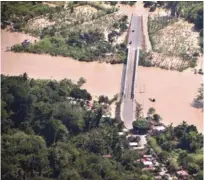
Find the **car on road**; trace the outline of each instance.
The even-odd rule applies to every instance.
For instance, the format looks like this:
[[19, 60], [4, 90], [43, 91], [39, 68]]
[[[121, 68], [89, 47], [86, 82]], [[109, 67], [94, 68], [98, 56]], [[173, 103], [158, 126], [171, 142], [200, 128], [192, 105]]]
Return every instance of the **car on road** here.
[[132, 41], [130, 41], [129, 44], [132, 44]]

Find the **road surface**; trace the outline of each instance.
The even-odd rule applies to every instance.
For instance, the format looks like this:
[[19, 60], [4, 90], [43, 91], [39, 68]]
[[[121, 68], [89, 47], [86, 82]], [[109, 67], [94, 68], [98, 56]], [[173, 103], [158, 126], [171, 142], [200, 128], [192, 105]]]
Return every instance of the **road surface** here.
[[124, 125], [129, 129], [132, 129], [132, 122], [134, 121], [135, 107], [135, 85], [134, 80], [136, 77], [136, 71], [139, 59], [139, 50], [137, 50], [141, 47], [142, 39], [142, 33], [141, 20], [141, 16], [138, 16], [133, 14], [132, 17], [130, 25], [130, 29], [128, 37], [128, 46], [127, 44], [128, 51], [128, 55], [126, 68], [125, 81], [124, 86], [124, 90], [121, 107], [122, 112], [121, 114], [122, 118], [120, 118], [124, 121]]

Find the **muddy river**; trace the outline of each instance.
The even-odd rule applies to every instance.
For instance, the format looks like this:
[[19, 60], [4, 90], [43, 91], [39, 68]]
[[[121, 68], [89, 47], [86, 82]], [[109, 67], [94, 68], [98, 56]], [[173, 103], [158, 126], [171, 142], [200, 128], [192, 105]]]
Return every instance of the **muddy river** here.
[[[29, 77], [43, 79], [54, 79], [58, 80], [66, 78], [76, 81], [81, 77], [84, 77], [87, 81], [84, 87], [94, 96], [105, 95], [112, 97], [119, 92], [122, 72], [122, 65], [113, 65], [102, 63], [93, 62], [89, 63], [81, 62], [71, 59], [73, 58], [57, 57], [53, 57], [49, 55], [42, 55], [22, 53], [5, 52], [6, 48], [14, 44], [19, 43], [26, 39], [33, 41], [36, 39], [32, 37], [21, 33], [12, 33], [2, 30], [1, 33], [1, 70], [4, 75], [18, 75], [27, 72]], [[191, 124], [196, 125], [201, 132], [202, 130], [202, 114], [201, 109], [197, 109], [191, 106], [192, 101], [197, 94], [197, 91], [200, 86], [201, 80], [201, 75], [196, 75], [191, 71], [182, 72], [182, 73], [174, 71], [168, 71], [157, 68], [152, 68], [138, 67], [137, 88], [137, 99], [144, 107], [144, 113], [146, 113], [149, 107], [155, 107], [158, 114], [160, 114], [165, 124], [173, 123], [175, 126], [184, 120]], [[155, 98], [157, 102], [151, 103], [148, 99], [151, 98]]]

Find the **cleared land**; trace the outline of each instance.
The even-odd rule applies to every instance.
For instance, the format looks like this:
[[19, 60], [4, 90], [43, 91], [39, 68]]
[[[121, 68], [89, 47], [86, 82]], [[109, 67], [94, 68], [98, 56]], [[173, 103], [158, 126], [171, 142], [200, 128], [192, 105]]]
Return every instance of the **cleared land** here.
[[148, 24], [150, 40], [151, 40], [152, 48], [154, 52], [151, 53], [151, 58], [147, 57], [151, 60], [152, 65], [166, 69], [177, 70], [183, 71], [185, 69], [189, 67], [196, 67], [197, 57], [200, 53], [199, 38], [199, 32], [194, 31], [194, 25], [186, 21], [168, 16], [155, 15], [155, 16], [152, 15], [149, 19], [149, 24]]

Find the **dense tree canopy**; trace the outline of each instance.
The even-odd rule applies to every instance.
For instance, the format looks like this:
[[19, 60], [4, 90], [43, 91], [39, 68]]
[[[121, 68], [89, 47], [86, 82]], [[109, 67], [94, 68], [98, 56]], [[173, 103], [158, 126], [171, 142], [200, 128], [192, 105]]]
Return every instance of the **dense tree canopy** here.
[[166, 132], [158, 135], [157, 135], [149, 137], [149, 142], [152, 147], [158, 155], [161, 161], [165, 163], [167, 167], [170, 172], [174, 173], [181, 167], [186, 170], [190, 174], [197, 174], [198, 178], [199, 176], [200, 178], [199, 171], [203, 169], [203, 135], [197, 131], [197, 128], [193, 125], [189, 125], [188, 126], [186, 122], [184, 122], [179, 125], [175, 127], [171, 125], [168, 126]]
[[139, 119], [133, 122], [133, 128], [138, 131], [142, 133], [143, 133], [147, 132], [150, 128], [151, 124], [150, 122], [144, 119]]
[[[2, 120], [2, 139], [1, 143], [2, 161], [1, 165], [2, 169], [1, 179], [6, 180], [31, 179], [59, 179], [82, 180], [80, 179], [100, 180], [104, 179], [111, 180], [134, 180], [138, 176], [142, 176], [141, 167], [133, 162], [141, 156], [136, 152], [132, 152], [127, 148], [123, 150], [124, 143], [118, 134], [120, 126], [116, 120], [108, 117], [102, 117], [104, 110], [100, 103], [92, 110], [88, 110], [86, 103], [88, 92], [80, 89], [79, 84], [73, 84], [70, 80], [66, 79], [60, 81], [42, 80], [38, 80], [30, 79], [26, 73], [21, 76], [1, 76], [2, 84], [2, 112], [1, 116]], [[74, 96], [70, 97], [75, 91], [79, 92], [83, 91], [79, 97]], [[110, 158], [102, 157], [109, 154]]]

